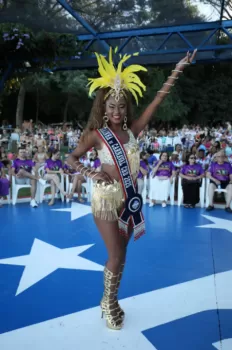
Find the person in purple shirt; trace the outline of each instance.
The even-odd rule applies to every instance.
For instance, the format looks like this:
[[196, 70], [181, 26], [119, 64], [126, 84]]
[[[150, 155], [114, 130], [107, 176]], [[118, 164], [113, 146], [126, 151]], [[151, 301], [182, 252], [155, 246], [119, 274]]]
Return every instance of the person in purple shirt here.
[[35, 164], [31, 159], [27, 159], [26, 156], [26, 152], [25, 148], [19, 148], [18, 151], [18, 155], [17, 159], [14, 160], [12, 166], [12, 176], [15, 176], [15, 180], [16, 184], [24, 185], [25, 184], [31, 185], [31, 200], [30, 205], [34, 208], [38, 206], [37, 202], [36, 202], [35, 198], [37, 187], [37, 181], [38, 181], [42, 184], [44, 184], [44, 182], [39, 176], [35, 168]]
[[3, 197], [7, 196], [9, 194], [9, 190], [10, 184], [9, 180], [6, 178], [4, 170], [4, 166], [2, 162], [0, 162], [0, 209], [2, 206], [2, 201]]
[[166, 207], [167, 201], [170, 194], [170, 186], [173, 182], [173, 178], [175, 177], [175, 170], [174, 166], [172, 162], [168, 161], [168, 153], [163, 151], [160, 155], [160, 160], [154, 163], [154, 167], [151, 174], [150, 183], [150, 208], [154, 205], [156, 200], [158, 200], [162, 202], [162, 207]]
[[184, 200], [183, 200], [185, 209], [186, 208], [194, 208], [197, 203], [198, 203], [200, 199], [199, 192], [201, 184], [201, 180], [204, 176], [204, 171], [201, 165], [196, 163], [196, 156], [193, 154], [191, 154], [186, 157], [186, 163], [181, 169], [180, 176], [182, 179], [182, 184]]
[[63, 176], [64, 173], [62, 161], [58, 158], [60, 158], [60, 151], [58, 150], [53, 150], [49, 159], [47, 159], [44, 166], [45, 172], [44, 179], [49, 182], [50, 182], [51, 186], [51, 201], [47, 204], [50, 206], [54, 205], [55, 199], [56, 188], [58, 188], [60, 192], [65, 196], [63, 197], [67, 197], [66, 193], [61, 185], [60, 179], [58, 175]]
[[[65, 162], [64, 168], [64, 172], [69, 176], [69, 188], [66, 189], [66, 190], [69, 194], [69, 199], [72, 200], [75, 193], [76, 192], [78, 197], [78, 201], [82, 203], [86, 202], [85, 201], [82, 197], [82, 188], [83, 188], [82, 184], [86, 182], [87, 182], [87, 178], [85, 177], [79, 172], [72, 168]], [[96, 158], [95, 162], [95, 167], [96, 165], [95, 171], [100, 166]], [[67, 157], [69, 156], [68, 154]], [[94, 164], [92, 164], [93, 165], [94, 167]]]
[[140, 155], [140, 167], [137, 180], [138, 188], [138, 193], [141, 194], [142, 194], [144, 186], [144, 177], [149, 175], [149, 166], [146, 152], [141, 152]]
[[226, 189], [226, 205], [225, 209], [227, 213], [232, 213], [232, 208], [231, 210], [230, 206], [232, 199], [232, 168], [229, 162], [226, 162], [226, 159], [224, 151], [221, 151], [216, 154], [215, 158], [215, 162], [211, 163], [211, 164], [208, 170], [207, 176], [210, 180], [209, 189], [209, 205], [207, 209], [206, 210], [211, 212], [214, 208], [213, 202], [214, 194], [216, 187], [218, 187], [218, 191], [220, 191], [220, 189]]
[[101, 163], [99, 158], [98, 157], [98, 153], [96, 149], [93, 149], [90, 155], [89, 154], [90, 165], [91, 163], [91, 168], [96, 171], [100, 171], [101, 169]]

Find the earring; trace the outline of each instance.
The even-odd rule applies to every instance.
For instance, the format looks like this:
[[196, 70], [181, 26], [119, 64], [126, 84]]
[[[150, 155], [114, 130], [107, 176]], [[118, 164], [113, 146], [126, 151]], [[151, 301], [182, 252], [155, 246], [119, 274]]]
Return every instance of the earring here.
[[108, 126], [108, 123], [109, 119], [105, 111], [105, 114], [103, 118], [104, 123], [103, 126], [105, 128], [109, 127]]
[[123, 130], [126, 131], [127, 129], [127, 116], [125, 116], [124, 119]]

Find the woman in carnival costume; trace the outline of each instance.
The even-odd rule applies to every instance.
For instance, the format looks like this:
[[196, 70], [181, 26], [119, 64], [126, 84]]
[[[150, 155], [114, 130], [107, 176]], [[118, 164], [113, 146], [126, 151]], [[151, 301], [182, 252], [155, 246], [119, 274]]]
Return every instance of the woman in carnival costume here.
[[[100, 304], [102, 312], [105, 316], [107, 326], [112, 329], [117, 330], [122, 328], [125, 315], [118, 302], [118, 291], [125, 263], [127, 246], [133, 231], [135, 240], [142, 236], [145, 231], [144, 219], [141, 211], [142, 205], [142, 197], [137, 193], [136, 184], [140, 166], [140, 156], [136, 138], [149, 122], [159, 106], [186, 66], [191, 64], [196, 54], [196, 49], [192, 56], [188, 53], [177, 65], [168, 79], [149, 106], [145, 110], [139, 119], [133, 120], [131, 97], [131, 93], [138, 104], [138, 95], [142, 98], [142, 92], [147, 89], [135, 72], [148, 70], [141, 65], [129, 65], [123, 71], [123, 64], [130, 59], [132, 55], [123, 55], [116, 68], [114, 64], [112, 49], [110, 49], [108, 62], [104, 56], [97, 54], [99, 78], [90, 79], [90, 95], [98, 89], [86, 129], [78, 146], [70, 156], [68, 162], [71, 167], [94, 180], [94, 185], [92, 199], [92, 210], [95, 222], [107, 248], [108, 258], [104, 271], [104, 293]], [[83, 155], [93, 147], [97, 150], [102, 166], [100, 172], [84, 167], [79, 160]]]

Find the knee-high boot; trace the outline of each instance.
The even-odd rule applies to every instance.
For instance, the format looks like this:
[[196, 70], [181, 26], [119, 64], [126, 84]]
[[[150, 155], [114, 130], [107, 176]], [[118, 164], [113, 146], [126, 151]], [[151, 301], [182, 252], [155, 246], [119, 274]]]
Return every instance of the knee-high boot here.
[[105, 266], [104, 273], [104, 294], [100, 304], [102, 311], [102, 318], [104, 313], [105, 314], [106, 322], [108, 327], [115, 330], [120, 330], [122, 327], [122, 318], [119, 317], [118, 311], [119, 311], [118, 307], [118, 303], [116, 297], [115, 297], [117, 293], [116, 292], [119, 278], [119, 274], [114, 274], [106, 267]]
[[120, 285], [122, 277], [123, 272], [125, 265], [125, 263], [121, 264], [120, 268], [119, 275], [117, 283], [115, 296], [117, 308], [118, 308], [118, 313], [119, 317], [123, 320], [125, 316], [125, 312], [123, 310], [120, 306], [118, 302], [118, 292]]

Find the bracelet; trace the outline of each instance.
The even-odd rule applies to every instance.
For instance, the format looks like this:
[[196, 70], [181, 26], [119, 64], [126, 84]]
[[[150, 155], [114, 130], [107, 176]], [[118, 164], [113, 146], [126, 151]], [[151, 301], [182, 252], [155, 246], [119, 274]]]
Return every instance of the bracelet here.
[[174, 86], [174, 84], [167, 83], [163, 83], [165, 84], [163, 85]]
[[184, 65], [191, 65], [191, 63], [187, 62], [182, 63], [180, 65], [180, 63], [176, 65], [176, 67]]
[[96, 172], [91, 178], [91, 179], [95, 179], [93, 178], [98, 175], [98, 172]]
[[173, 69], [175, 70], [172, 70], [172, 72], [177, 72], [182, 73], [184, 72], [177, 69]]
[[168, 92], [161, 90], [157, 92], [162, 93], [164, 93], [169, 94], [170, 92], [171, 91]]
[[171, 78], [177, 80], [180, 78], [178, 77], [170, 76], [167, 78]]
[[86, 169], [82, 172], [84, 173], [80, 173], [84, 176], [87, 176], [85, 175], [86, 173], [86, 172], [90, 170], [89, 168], [85, 167], [81, 170]]
[[[77, 171], [80, 166], [84, 167], [83, 164], [79, 164], [76, 169]], [[81, 173], [82, 168], [80, 171]], [[74, 162], [74, 164], [75, 164], [75, 163]]]
[[94, 171], [95, 173], [95, 170], [91, 170], [89, 174], [86, 176], [90, 177], [90, 176]]
[[83, 173], [83, 174], [81, 175], [86, 176], [85, 174], [89, 169], [87, 167], [86, 169]]
[[88, 171], [88, 168], [87, 168], [83, 166], [83, 167], [80, 171], [80, 172], [83, 176], [82, 171], [82, 170], [86, 171], [83, 169], [87, 169]]

